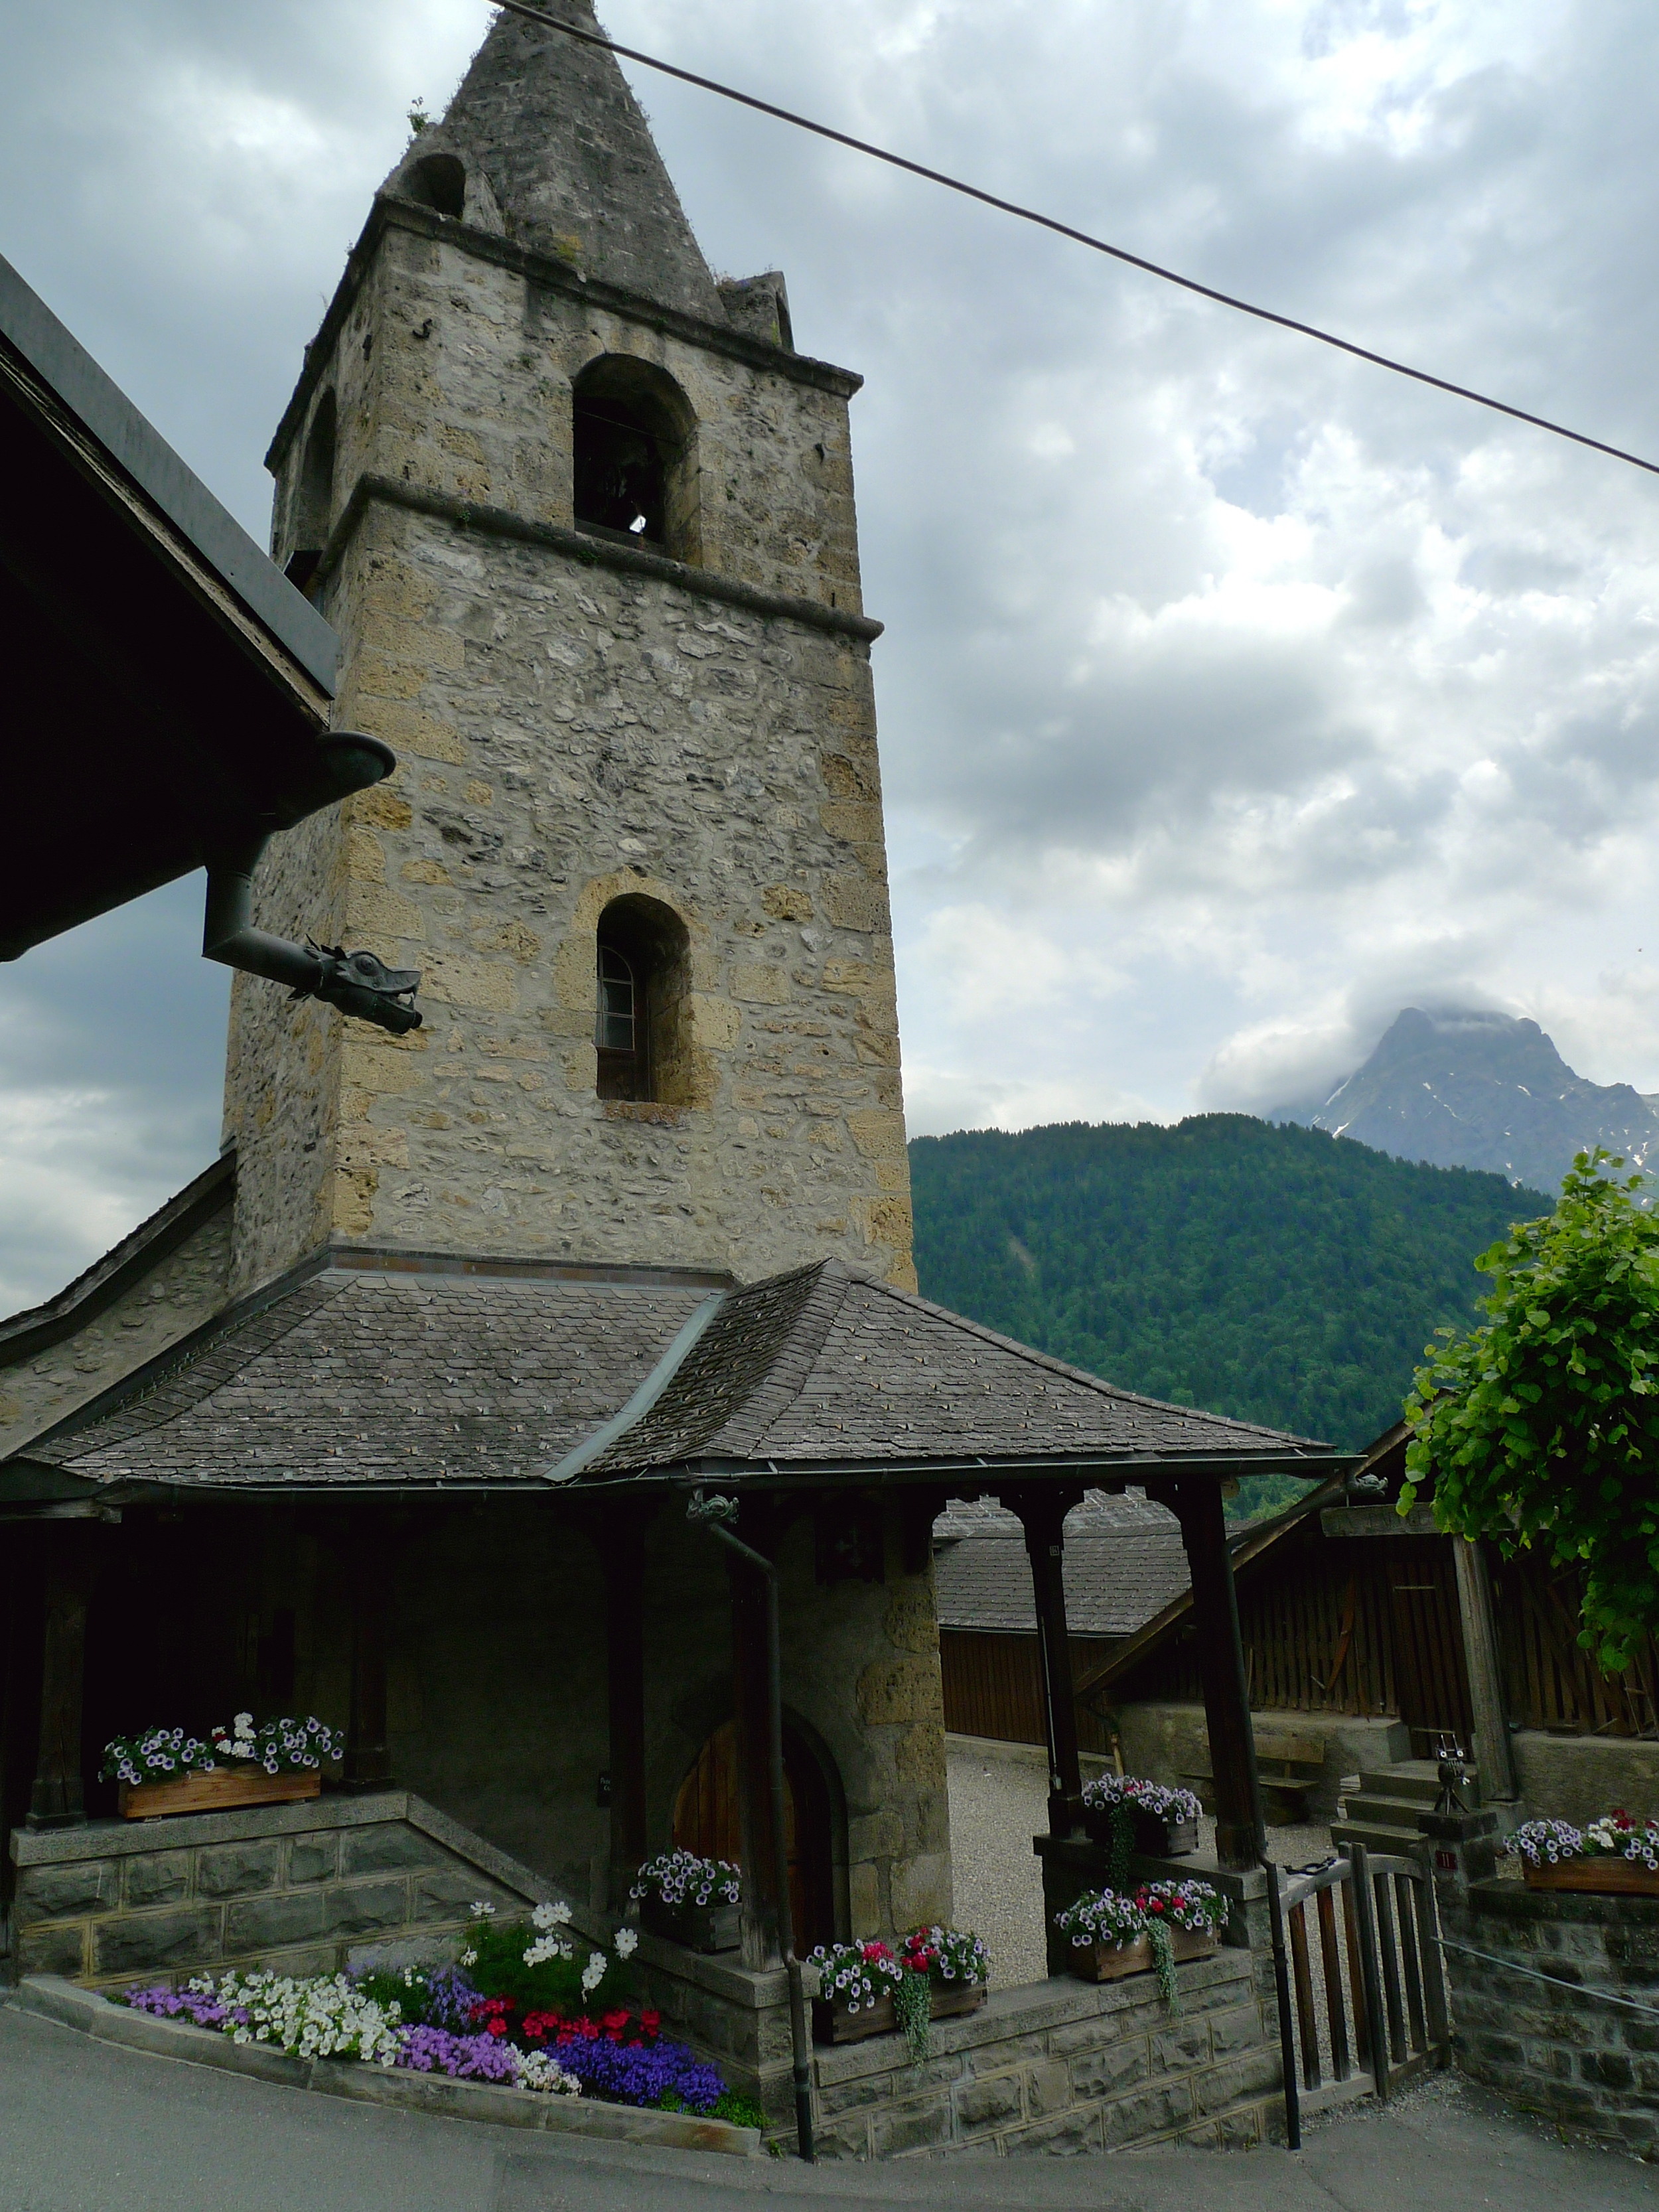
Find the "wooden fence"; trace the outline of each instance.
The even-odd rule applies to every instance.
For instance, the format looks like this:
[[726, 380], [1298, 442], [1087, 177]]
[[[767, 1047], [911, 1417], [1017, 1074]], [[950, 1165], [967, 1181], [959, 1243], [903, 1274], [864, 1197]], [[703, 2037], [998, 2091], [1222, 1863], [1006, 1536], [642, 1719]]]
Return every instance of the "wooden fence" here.
[[[1472, 1720], [1450, 1540], [1432, 1535], [1326, 1538], [1312, 1517], [1240, 1577], [1239, 1608], [1251, 1705], [1258, 1710], [1362, 1716], [1398, 1715], [1412, 1730], [1413, 1752], [1425, 1756], [1443, 1733], [1470, 1741]], [[1626, 1676], [1604, 1678], [1578, 1640], [1578, 1571], [1552, 1569], [1536, 1554], [1491, 1562], [1510, 1717], [1525, 1729], [1617, 1736], [1659, 1736], [1659, 1656], [1650, 1642]], [[940, 1632], [946, 1726], [959, 1732], [1028, 1743], [1043, 1741], [1042, 1704], [1034, 1635], [945, 1628]], [[1195, 1632], [1188, 1616], [1079, 1712], [1083, 1748], [1104, 1753], [1111, 1741], [1102, 1714], [1126, 1703], [1201, 1698]], [[1072, 1641], [1074, 1674], [1095, 1671], [1115, 1648], [1112, 1639], [1077, 1638]]]

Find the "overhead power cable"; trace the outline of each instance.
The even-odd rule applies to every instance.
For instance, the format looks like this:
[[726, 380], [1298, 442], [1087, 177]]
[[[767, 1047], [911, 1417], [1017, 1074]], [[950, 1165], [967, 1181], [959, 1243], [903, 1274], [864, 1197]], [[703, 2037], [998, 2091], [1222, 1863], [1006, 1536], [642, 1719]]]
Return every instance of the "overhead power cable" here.
[[570, 24], [523, 0], [492, 0], [505, 11], [556, 31], [574, 40], [605, 52], [779, 120], [1039, 227], [1235, 311], [1303, 336], [1389, 371], [1659, 476], [1659, 464], [1484, 393], [1411, 366], [1320, 328], [1222, 291], [1034, 210], [756, 96]]

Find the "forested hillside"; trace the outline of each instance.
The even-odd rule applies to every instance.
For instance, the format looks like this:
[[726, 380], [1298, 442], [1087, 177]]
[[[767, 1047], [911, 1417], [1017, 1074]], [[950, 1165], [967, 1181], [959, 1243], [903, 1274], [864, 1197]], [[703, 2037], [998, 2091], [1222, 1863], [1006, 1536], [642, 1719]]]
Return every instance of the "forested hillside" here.
[[1260, 1421], [1355, 1449], [1397, 1419], [1413, 1367], [1437, 1325], [1469, 1323], [1483, 1285], [1471, 1262], [1513, 1222], [1548, 1211], [1553, 1200], [1485, 1172], [1413, 1164], [1315, 1129], [1214, 1114], [1171, 1126], [1065, 1124], [1014, 1133], [978, 1131], [911, 1143], [920, 1282], [924, 1296], [1136, 1391]]

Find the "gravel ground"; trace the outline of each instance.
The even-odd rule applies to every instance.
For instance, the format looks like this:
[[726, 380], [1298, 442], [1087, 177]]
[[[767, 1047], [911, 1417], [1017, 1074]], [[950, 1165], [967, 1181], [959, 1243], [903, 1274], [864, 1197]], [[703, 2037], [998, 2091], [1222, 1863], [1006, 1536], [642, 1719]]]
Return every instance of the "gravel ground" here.
[[[1047, 1774], [1043, 1754], [1036, 1747], [947, 1738], [947, 1768], [955, 1877], [954, 1913], [957, 1924], [975, 1929], [991, 1948], [993, 1988], [1017, 1986], [1043, 1979], [1046, 1973], [1040, 1866], [1030, 1844], [1047, 1825]], [[1298, 1826], [1269, 1830], [1269, 1853], [1281, 1867], [1301, 1866], [1325, 1860], [1331, 1849], [1328, 1826]], [[1213, 1823], [1201, 1823], [1200, 1845], [1212, 1841]]]

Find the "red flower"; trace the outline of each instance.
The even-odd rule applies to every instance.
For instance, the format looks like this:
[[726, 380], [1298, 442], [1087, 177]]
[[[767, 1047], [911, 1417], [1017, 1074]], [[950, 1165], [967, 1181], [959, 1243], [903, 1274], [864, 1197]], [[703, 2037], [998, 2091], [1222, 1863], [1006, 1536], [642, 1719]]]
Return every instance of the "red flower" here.
[[487, 2032], [493, 2036], [504, 2037], [507, 2033], [507, 2022], [501, 2017], [495, 2017], [489, 2020], [487, 2025]]
[[659, 2031], [660, 2024], [660, 2012], [655, 2009], [641, 2010], [640, 2016], [640, 2027], [647, 2039], [655, 2037]]

